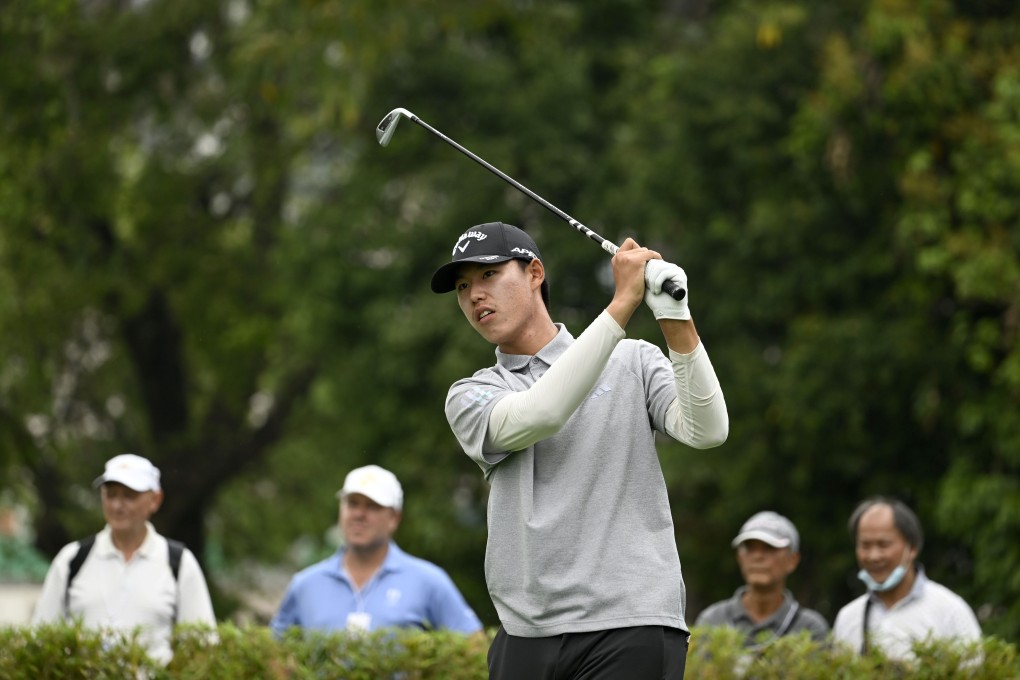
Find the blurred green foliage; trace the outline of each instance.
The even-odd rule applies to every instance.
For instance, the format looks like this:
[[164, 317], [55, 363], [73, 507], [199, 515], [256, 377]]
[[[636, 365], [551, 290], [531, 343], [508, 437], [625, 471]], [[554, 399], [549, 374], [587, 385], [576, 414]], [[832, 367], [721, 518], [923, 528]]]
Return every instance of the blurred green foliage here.
[[879, 650], [873, 650], [862, 656], [844, 647], [812, 641], [807, 631], [781, 637], [751, 649], [744, 646], [745, 638], [743, 633], [733, 627], [697, 627], [693, 629], [685, 676], [718, 680], [736, 680], [740, 678], [771, 680], [826, 678], [861, 679], [865, 678], [940, 679], [960, 678], [981, 679], [1014, 678], [1020, 671], [1020, 662], [1015, 645], [996, 637], [988, 637], [972, 645], [928, 641], [914, 644], [914, 658], [909, 660], [890, 659]]
[[[278, 640], [265, 628], [220, 624], [213, 635], [205, 628], [182, 626], [176, 631], [172, 645], [175, 656], [165, 668], [151, 661], [132, 636], [110, 636], [72, 624], [35, 628], [0, 628], [0, 676], [14, 680], [39, 680], [106, 677], [144, 677], [159, 680], [212, 677], [224, 680], [256, 678], [274, 679], [337, 678], [372, 680], [397, 677], [413, 680], [471, 680], [488, 678], [486, 652], [493, 631], [472, 636], [415, 630], [379, 631], [366, 634], [290, 634]], [[734, 629], [695, 627], [686, 663], [686, 677], [728, 680], [751, 678], [762, 680], [841, 678], [848, 680], [955, 680], [995, 680], [1019, 677], [1020, 663], [1015, 645], [991, 636], [972, 646], [926, 643], [915, 646], [916, 661], [894, 661], [875, 651], [863, 656], [812, 641], [806, 633], [784, 637], [751, 652], [744, 645], [744, 634]]]
[[[928, 535], [922, 559], [931, 577], [961, 593], [977, 610], [986, 633], [1020, 636], [1020, 136], [1020, 11], [1009, 2], [843, 0], [827, 3], [734, 0], [639, 3], [632, 0], [401, 3], [361, 0], [152, 0], [137, 3], [11, 0], [0, 15], [0, 481], [34, 510], [36, 544], [49, 555], [102, 522], [89, 484], [110, 456], [129, 450], [151, 457], [163, 470], [168, 499], [156, 522], [162, 530], [196, 548], [213, 545], [223, 570], [253, 560], [298, 568], [329, 552], [337, 489], [348, 469], [371, 461], [395, 470], [408, 497], [398, 540], [405, 549], [446, 567], [487, 625], [497, 622], [482, 581], [486, 487], [449, 432], [441, 409], [448, 385], [494, 359], [448, 297], [430, 294], [427, 278], [464, 227], [495, 219], [533, 232], [546, 259], [555, 318], [579, 333], [609, 299], [605, 255], [554, 217], [424, 131], [406, 122], [386, 149], [375, 144], [374, 125], [393, 107], [407, 108], [613, 241], [632, 236], [681, 264], [690, 276], [692, 309], [724, 388], [731, 416], [731, 439], [720, 449], [699, 453], [666, 441], [660, 446], [689, 594], [689, 618], [740, 583], [729, 540], [749, 514], [768, 507], [790, 516], [801, 530], [804, 558], [790, 585], [801, 600], [829, 617], [859, 592], [846, 520], [856, 501], [872, 493], [897, 494], [918, 510]], [[629, 335], [660, 341], [648, 314], [631, 322]]]

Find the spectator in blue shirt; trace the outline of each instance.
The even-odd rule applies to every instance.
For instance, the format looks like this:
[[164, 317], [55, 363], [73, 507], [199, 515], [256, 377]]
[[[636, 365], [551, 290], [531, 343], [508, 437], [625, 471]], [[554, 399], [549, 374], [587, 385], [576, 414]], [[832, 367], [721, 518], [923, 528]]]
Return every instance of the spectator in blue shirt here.
[[291, 627], [328, 632], [345, 629], [369, 631], [386, 628], [445, 629], [469, 634], [482, 630], [480, 621], [445, 571], [436, 565], [403, 552], [392, 539], [401, 519], [403, 492], [398, 480], [391, 472], [374, 464], [352, 470], [337, 495], [340, 500], [339, 526], [345, 542], [338, 553], [297, 573], [291, 580], [278, 611], [269, 625], [278, 636]]

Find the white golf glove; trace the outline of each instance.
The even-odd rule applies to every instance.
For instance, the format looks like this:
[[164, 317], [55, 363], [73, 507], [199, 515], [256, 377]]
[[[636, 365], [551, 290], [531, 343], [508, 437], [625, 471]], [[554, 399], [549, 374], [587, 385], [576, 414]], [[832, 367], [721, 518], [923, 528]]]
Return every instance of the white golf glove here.
[[[644, 298], [647, 305], [653, 312], [656, 320], [667, 319], [690, 320], [691, 316], [688, 305], [689, 297], [687, 277], [683, 269], [677, 265], [663, 260], [652, 259], [646, 262], [645, 271], [646, 290]], [[687, 292], [681, 300], [676, 300], [668, 294], [662, 291], [662, 284], [671, 279]]]

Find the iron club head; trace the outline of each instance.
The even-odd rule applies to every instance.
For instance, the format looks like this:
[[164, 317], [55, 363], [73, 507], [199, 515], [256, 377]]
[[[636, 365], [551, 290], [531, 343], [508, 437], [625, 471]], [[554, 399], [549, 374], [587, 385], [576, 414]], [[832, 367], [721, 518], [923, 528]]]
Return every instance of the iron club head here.
[[400, 108], [396, 108], [386, 115], [377, 126], [376, 133], [379, 144], [383, 146], [387, 146], [402, 116], [414, 120], [414, 115], [406, 109]]

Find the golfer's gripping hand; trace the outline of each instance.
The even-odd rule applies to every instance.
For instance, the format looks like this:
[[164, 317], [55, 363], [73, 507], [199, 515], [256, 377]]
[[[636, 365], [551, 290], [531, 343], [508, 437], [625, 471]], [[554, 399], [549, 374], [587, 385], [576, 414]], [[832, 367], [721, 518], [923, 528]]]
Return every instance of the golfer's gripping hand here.
[[614, 297], [607, 309], [621, 328], [625, 328], [631, 316], [643, 302], [646, 287], [645, 282], [645, 266], [648, 261], [661, 258], [660, 254], [637, 244], [632, 238], [626, 238], [611, 261], [615, 287]]
[[[660, 259], [649, 259], [645, 265], [645, 286], [644, 300], [654, 314], [656, 320], [668, 319], [685, 320], [690, 320], [691, 316], [688, 304], [689, 294], [687, 277], [683, 269], [677, 265]], [[663, 286], [669, 280], [673, 281], [683, 289], [688, 291], [686, 295], [679, 301], [661, 290]]]

